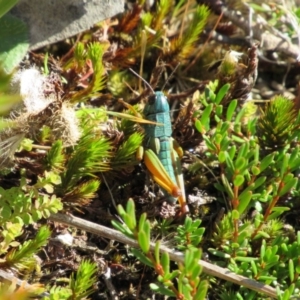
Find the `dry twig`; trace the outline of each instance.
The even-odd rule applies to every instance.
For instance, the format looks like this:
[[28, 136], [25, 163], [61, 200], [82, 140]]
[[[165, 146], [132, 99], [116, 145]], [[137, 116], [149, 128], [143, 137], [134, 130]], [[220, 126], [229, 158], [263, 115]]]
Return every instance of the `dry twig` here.
[[[50, 219], [53, 221], [58, 222], [79, 228], [86, 231], [109, 239], [113, 239], [135, 248], [139, 248], [138, 243], [134, 240], [127, 237], [121, 233], [113, 229], [100, 225], [93, 223], [71, 215], [66, 215], [58, 213], [50, 216]], [[264, 294], [273, 298], [277, 298], [277, 294], [275, 289], [268, 285], [263, 284], [252, 279], [247, 278], [243, 276], [235, 274], [228, 269], [217, 266], [202, 260], [199, 260], [199, 264], [203, 267], [203, 272], [209, 275], [223, 279], [245, 287], [260, 293]], [[164, 246], [160, 246], [160, 252], [165, 252], [169, 254], [171, 260], [182, 263], [184, 263], [184, 254], [178, 251], [173, 250]], [[154, 251], [155, 244], [151, 242], [151, 249]]]

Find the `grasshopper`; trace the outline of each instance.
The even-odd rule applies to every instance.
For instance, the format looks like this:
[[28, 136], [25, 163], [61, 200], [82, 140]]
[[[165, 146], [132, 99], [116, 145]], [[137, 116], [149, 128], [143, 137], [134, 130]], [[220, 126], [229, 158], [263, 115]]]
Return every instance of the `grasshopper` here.
[[[154, 92], [150, 84], [134, 71], [131, 69], [129, 70], [138, 77], [148, 86], [152, 93], [145, 106], [143, 113], [146, 120], [151, 122], [143, 124], [145, 132], [145, 142], [144, 144], [146, 149], [143, 156], [144, 162], [147, 168], [151, 174], [154, 181], [161, 187], [166, 198], [169, 203], [175, 204], [178, 198], [181, 209], [181, 213], [185, 214], [189, 212], [186, 202], [184, 183], [181, 167], [180, 158], [183, 154], [181, 147], [178, 144], [172, 137], [172, 128], [170, 116], [170, 110], [167, 98], [161, 91]], [[141, 151], [139, 151], [140, 160], [142, 158]], [[129, 109], [130, 105], [126, 104]]]
[[169, 203], [174, 204], [178, 200], [180, 204], [182, 213], [187, 213], [188, 209], [186, 202], [183, 177], [181, 169], [180, 158], [182, 155], [182, 150], [172, 137], [172, 129], [169, 105], [166, 97], [161, 91], [153, 92], [153, 93], [149, 98], [143, 112], [146, 119], [160, 124], [157, 125], [147, 124], [143, 124], [145, 131], [145, 144], [144, 163], [151, 174], [154, 180], [162, 189]]

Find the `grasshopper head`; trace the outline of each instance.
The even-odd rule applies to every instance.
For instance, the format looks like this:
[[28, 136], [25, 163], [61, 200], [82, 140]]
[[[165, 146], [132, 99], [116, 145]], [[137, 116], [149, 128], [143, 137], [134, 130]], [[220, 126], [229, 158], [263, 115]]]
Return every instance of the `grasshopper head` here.
[[169, 111], [169, 105], [166, 96], [161, 91], [157, 91], [157, 92], [149, 97], [148, 102], [145, 106], [144, 113], [145, 116], [152, 114], [164, 113], [168, 113]]

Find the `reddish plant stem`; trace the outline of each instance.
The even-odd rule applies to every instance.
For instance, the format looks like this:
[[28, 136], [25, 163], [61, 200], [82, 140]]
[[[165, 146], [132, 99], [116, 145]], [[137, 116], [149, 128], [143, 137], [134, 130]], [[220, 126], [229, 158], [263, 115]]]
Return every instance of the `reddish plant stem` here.
[[280, 193], [284, 185], [283, 179], [280, 180], [282, 181], [280, 181], [277, 193], [273, 198], [266, 211], [263, 218], [263, 222], [261, 222], [259, 226], [256, 229], [251, 236], [251, 238], [253, 238], [257, 235], [258, 231], [262, 228], [263, 225], [267, 220], [277, 202], [278, 202]]

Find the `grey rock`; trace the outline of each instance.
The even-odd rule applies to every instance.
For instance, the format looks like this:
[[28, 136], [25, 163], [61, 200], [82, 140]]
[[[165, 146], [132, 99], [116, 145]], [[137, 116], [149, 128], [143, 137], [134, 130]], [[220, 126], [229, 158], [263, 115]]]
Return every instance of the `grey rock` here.
[[13, 15], [18, 17], [28, 25], [30, 33], [30, 49], [33, 50], [65, 39], [88, 29], [96, 23], [114, 16], [119, 13], [123, 12], [124, 8], [124, 0], [21, 0], [11, 12]]

